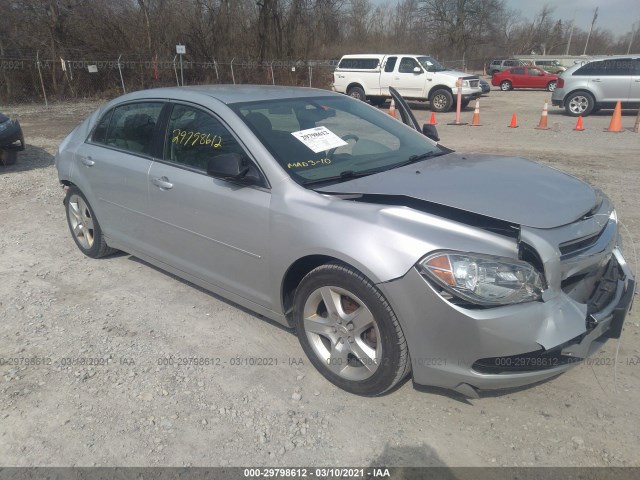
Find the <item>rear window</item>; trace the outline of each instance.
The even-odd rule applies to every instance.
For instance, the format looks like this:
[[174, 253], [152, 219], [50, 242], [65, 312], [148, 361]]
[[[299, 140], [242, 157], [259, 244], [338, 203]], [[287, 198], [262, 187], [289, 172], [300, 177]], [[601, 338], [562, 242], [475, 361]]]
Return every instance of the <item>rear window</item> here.
[[378, 68], [379, 60], [375, 58], [345, 58], [340, 61], [338, 68], [345, 69], [360, 69], [364, 70], [366, 69], [370, 70]]

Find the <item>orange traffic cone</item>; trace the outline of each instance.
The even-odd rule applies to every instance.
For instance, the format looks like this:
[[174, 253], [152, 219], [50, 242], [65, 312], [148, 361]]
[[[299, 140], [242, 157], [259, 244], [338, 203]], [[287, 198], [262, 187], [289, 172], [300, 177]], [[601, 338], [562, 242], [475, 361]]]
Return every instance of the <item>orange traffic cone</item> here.
[[624, 129], [621, 124], [621, 103], [619, 100], [616, 104], [612, 118], [608, 129], [604, 131], [611, 132], [623, 132]]
[[398, 118], [396, 116], [396, 108], [394, 99], [392, 98], [388, 113], [388, 114], [394, 118]]
[[549, 102], [545, 101], [543, 109], [541, 116], [540, 121], [537, 127], [534, 128], [538, 129], [547, 130], [550, 128], [547, 126], [548, 118], [548, 103]]
[[475, 105], [475, 107], [471, 125], [469, 126], [481, 126], [480, 121], [480, 104], [478, 99], [477, 98]]
[[583, 124], [583, 120], [581, 115], [580, 115], [577, 120], [576, 126], [575, 126], [574, 130], [577, 131], [583, 131], [584, 129]]
[[433, 125], [437, 125], [436, 120], [435, 114], [433, 111], [431, 114], [430, 120], [430, 124]]
[[517, 119], [516, 114], [513, 114], [512, 116], [510, 125], [507, 127], [512, 128], [518, 128], [517, 121]]

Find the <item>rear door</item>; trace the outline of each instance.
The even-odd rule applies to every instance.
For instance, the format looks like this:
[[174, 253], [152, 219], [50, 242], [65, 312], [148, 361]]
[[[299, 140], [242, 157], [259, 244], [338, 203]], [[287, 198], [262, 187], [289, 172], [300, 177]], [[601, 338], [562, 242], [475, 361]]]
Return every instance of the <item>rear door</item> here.
[[268, 285], [266, 253], [269, 245], [269, 213], [271, 197], [270, 191], [264, 186], [244, 186], [213, 178], [206, 174], [208, 160], [214, 156], [227, 153], [247, 154], [242, 145], [221, 119], [210, 112], [193, 105], [176, 103], [172, 108], [166, 132], [163, 158], [151, 165], [148, 178], [150, 226], [147, 233], [152, 256], [182, 271], [264, 306], [269, 304], [265, 291]]
[[397, 75], [395, 71], [398, 60], [398, 56], [390, 56], [385, 58], [381, 67], [380, 80], [380, 87], [382, 95], [390, 95], [389, 88], [391, 86], [397, 85], [399, 79], [395, 79]]
[[619, 58], [617, 59], [609, 59], [601, 61], [599, 67], [597, 74], [591, 78], [591, 83], [595, 84], [599, 90], [601, 95], [598, 101], [610, 103], [614, 103], [619, 100], [625, 101], [629, 98], [634, 70], [634, 61], [630, 58]]
[[516, 67], [510, 69], [506, 76], [512, 83], [513, 87], [523, 88], [521, 87], [529, 88], [529, 80], [526, 71], [525, 67]]
[[106, 236], [135, 249], [144, 250], [143, 233], [146, 225], [147, 195], [147, 175], [153, 160], [154, 139], [160, 132], [160, 117], [165, 103], [158, 101], [146, 101], [117, 106], [105, 114], [99, 122], [88, 141], [79, 147], [76, 153], [77, 166], [74, 175], [74, 181], [88, 198], [94, 209]]

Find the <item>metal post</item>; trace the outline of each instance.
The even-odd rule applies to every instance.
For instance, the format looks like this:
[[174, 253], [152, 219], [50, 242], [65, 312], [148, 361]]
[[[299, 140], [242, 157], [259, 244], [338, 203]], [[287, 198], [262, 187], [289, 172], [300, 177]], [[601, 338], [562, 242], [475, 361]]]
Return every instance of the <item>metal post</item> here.
[[309, 74], [309, 86], [311, 89], [312, 85], [312, 69], [311, 65], [308, 66]]
[[45, 106], [49, 107], [48, 106], [48, 100], [46, 94], [45, 88], [41, 71], [41, 64], [39, 60], [39, 50], [37, 53], [37, 66], [42, 89], [45, 102]]
[[177, 55], [175, 55], [173, 61], [174, 71], [175, 73], [177, 86], [180, 86], [180, 84], [177, 71], [176, 64], [176, 59]]
[[117, 60], [117, 64], [119, 71], [123, 93], [124, 94], [126, 94], [126, 90], [122, 72], [121, 67], [120, 60], [122, 55], [119, 55], [119, 56]]
[[235, 59], [235, 57], [233, 57], [230, 64], [231, 68], [232, 78], [234, 86], [235, 84], [235, 79], [233, 67], [233, 63]]
[[219, 83], [220, 83], [219, 72], [218, 73], [217, 63], [215, 59], [214, 60], [214, 67], [216, 75], [217, 81]]
[[180, 59], [180, 71], [181, 85], [184, 86], [183, 69], [183, 55], [181, 54], [179, 55]]
[[275, 80], [273, 68], [273, 61], [274, 63], [273, 59], [270, 65], [271, 74], [272, 78], [272, 84], [275, 85]]

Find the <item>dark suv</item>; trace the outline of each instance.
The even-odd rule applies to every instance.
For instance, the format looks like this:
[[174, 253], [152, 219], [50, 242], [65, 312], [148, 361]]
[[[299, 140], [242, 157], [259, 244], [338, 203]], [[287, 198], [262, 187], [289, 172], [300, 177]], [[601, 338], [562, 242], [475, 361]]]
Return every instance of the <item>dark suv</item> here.
[[588, 63], [575, 65], [561, 74], [557, 82], [556, 89], [552, 95], [552, 105], [566, 108], [567, 115], [576, 116], [586, 116], [602, 108], [613, 108], [617, 101], [621, 101], [623, 109], [640, 106], [640, 55], [623, 55], [594, 59]]

